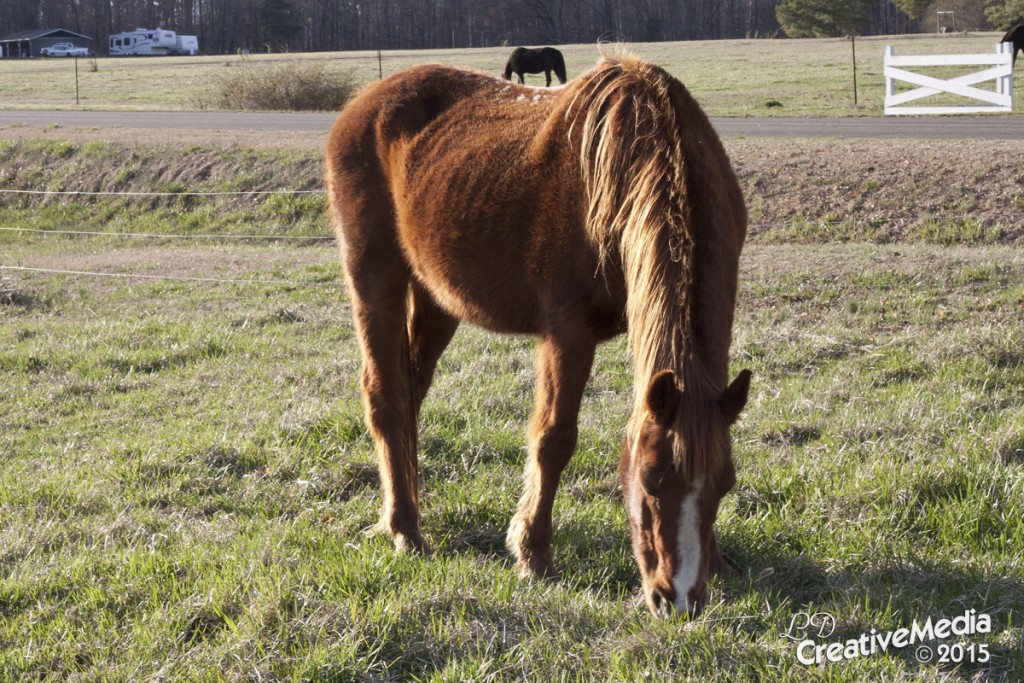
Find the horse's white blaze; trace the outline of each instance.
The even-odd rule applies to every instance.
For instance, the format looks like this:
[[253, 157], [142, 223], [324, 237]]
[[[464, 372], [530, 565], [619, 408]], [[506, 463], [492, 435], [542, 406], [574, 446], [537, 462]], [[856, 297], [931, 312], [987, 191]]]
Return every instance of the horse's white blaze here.
[[692, 489], [684, 498], [681, 504], [677, 535], [676, 551], [677, 565], [672, 581], [676, 596], [675, 603], [676, 609], [680, 611], [689, 611], [692, 606], [689, 599], [689, 593], [694, 587], [698, 579], [701, 560], [700, 523], [697, 504], [701, 494], [702, 480], [696, 480]]

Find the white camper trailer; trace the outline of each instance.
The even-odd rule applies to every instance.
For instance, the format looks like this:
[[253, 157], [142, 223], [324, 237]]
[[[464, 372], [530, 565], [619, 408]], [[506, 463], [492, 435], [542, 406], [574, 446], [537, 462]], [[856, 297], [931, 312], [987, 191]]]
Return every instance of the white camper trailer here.
[[196, 36], [186, 35], [178, 35], [176, 38], [176, 46], [173, 54], [186, 55], [197, 55], [199, 51], [198, 46], [198, 40]]
[[198, 41], [196, 36], [177, 35], [174, 31], [162, 29], [150, 29], [140, 28], [133, 31], [109, 35], [108, 49], [110, 56], [147, 55], [198, 55]]

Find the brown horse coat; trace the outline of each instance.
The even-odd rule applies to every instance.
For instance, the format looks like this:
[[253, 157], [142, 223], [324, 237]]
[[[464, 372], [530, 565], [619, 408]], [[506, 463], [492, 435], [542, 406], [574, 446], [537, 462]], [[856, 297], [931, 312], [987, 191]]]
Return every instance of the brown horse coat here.
[[[551, 509], [559, 477], [576, 444], [578, 409], [597, 343], [628, 330], [635, 363], [636, 408], [630, 420], [623, 457], [624, 489], [643, 459], [642, 444], [667, 443], [678, 479], [669, 509], [700, 481], [708, 486], [690, 497], [711, 515], [700, 523], [699, 582], [688, 597], [669, 585], [680, 553], [670, 535], [681, 523], [653, 519], [630, 521], [651, 608], [663, 608], [663, 599], [692, 611], [717, 553], [709, 527], [732, 470], [727, 428], [746, 400], [746, 379], [727, 390], [728, 353], [737, 282], [737, 264], [747, 225], [743, 198], [726, 155], [709, 122], [682, 84], [659, 68], [630, 57], [603, 58], [595, 68], [559, 89], [522, 87], [478, 71], [441, 66], [416, 66], [367, 88], [340, 113], [328, 140], [327, 177], [330, 206], [364, 360], [362, 383], [367, 422], [378, 448], [384, 497], [381, 525], [401, 547], [420, 547], [416, 443], [417, 415], [439, 358], [461, 319], [497, 332], [538, 335], [536, 403], [530, 425], [525, 491], [509, 530], [508, 543], [523, 569], [550, 576]], [[658, 435], [647, 434], [654, 404], [671, 411]], [[666, 400], [645, 398], [653, 379], [664, 372], [659, 393]], [[669, 553], [649, 571], [641, 557]]]

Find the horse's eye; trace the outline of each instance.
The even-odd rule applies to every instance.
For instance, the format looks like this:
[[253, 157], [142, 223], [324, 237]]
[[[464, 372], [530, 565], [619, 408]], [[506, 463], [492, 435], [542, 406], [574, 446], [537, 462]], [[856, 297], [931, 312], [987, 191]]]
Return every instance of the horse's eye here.
[[656, 495], [664, 482], [665, 478], [669, 471], [671, 466], [671, 459], [658, 459], [663, 461], [654, 464], [648, 467], [643, 468], [640, 474], [640, 484], [644, 491], [649, 495]]

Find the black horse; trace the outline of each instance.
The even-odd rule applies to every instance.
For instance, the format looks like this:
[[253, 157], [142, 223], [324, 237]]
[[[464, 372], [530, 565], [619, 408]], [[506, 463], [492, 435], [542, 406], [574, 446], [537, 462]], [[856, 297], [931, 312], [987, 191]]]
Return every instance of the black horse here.
[[1001, 42], [1009, 42], [1013, 44], [1013, 63], [1015, 64], [1017, 53], [1024, 49], [1024, 23], [1016, 25], [1007, 32], [1002, 39]]
[[523, 73], [537, 74], [543, 71], [546, 77], [546, 85], [551, 86], [551, 70], [555, 72], [561, 84], [567, 83], [566, 68], [562, 53], [553, 47], [533, 48], [517, 47], [512, 53], [507, 62], [504, 73], [504, 79], [510, 79], [513, 72], [517, 74], [519, 83], [524, 83]]

